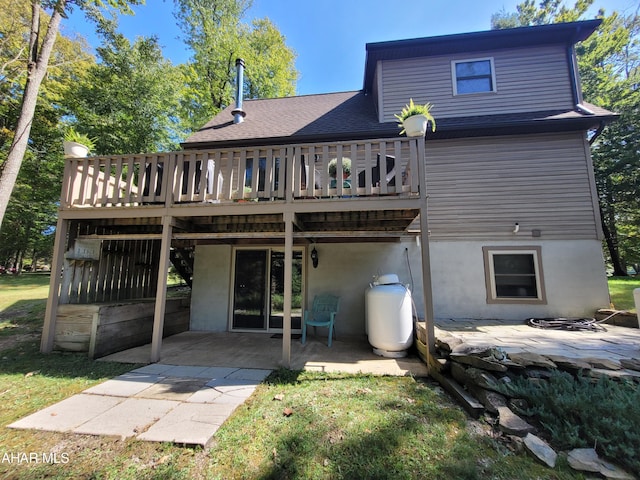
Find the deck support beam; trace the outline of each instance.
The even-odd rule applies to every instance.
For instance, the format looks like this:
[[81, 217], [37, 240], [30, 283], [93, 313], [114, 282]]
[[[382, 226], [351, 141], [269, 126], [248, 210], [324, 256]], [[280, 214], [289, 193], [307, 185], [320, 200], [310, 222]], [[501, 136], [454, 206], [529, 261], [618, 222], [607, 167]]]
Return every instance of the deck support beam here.
[[[425, 138], [418, 138], [418, 167], [420, 187], [420, 235], [423, 284], [424, 307], [426, 334], [427, 359], [431, 359], [435, 351], [435, 336], [434, 327], [435, 321], [433, 304], [432, 283], [429, 240], [428, 213], [428, 195], [426, 189], [426, 157]], [[429, 369], [431, 368], [429, 362], [426, 363]]]
[[47, 298], [43, 329], [41, 340], [41, 353], [48, 353], [52, 352], [54, 345], [58, 304], [59, 304], [62, 269], [64, 264], [64, 255], [66, 250], [67, 238], [69, 227], [69, 221], [59, 216], [57, 222], [53, 253], [52, 259], [49, 294]]
[[284, 215], [285, 231], [285, 247], [284, 270], [284, 296], [283, 329], [282, 364], [286, 368], [290, 368], [291, 364], [291, 319], [292, 289], [293, 267], [293, 231], [295, 216], [292, 211], [285, 211]]
[[173, 225], [173, 218], [168, 215], [163, 217], [162, 223], [163, 227], [160, 257], [158, 269], [158, 275], [155, 304], [154, 319], [152, 337], [150, 362], [153, 363], [160, 361], [160, 357], [163, 334], [165, 311], [167, 288], [167, 281], [170, 258], [170, 253]]

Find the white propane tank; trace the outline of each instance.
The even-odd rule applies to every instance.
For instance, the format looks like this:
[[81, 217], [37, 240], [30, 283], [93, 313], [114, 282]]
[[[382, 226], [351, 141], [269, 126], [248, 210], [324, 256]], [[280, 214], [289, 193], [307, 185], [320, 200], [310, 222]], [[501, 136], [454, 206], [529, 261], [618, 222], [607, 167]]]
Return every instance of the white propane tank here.
[[413, 344], [413, 328], [412, 303], [410, 290], [399, 282], [397, 275], [393, 274], [380, 275], [376, 283], [372, 284], [365, 294], [366, 312], [366, 328], [369, 342], [373, 348], [375, 354], [387, 357], [399, 358], [407, 355], [407, 349]]

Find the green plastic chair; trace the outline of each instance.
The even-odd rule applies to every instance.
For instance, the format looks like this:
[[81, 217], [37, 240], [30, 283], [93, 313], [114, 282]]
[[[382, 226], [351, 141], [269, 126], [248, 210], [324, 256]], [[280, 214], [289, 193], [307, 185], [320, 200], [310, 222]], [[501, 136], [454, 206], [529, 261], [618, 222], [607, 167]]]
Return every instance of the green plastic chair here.
[[334, 332], [334, 323], [335, 317], [338, 311], [340, 297], [329, 294], [315, 295], [311, 310], [305, 310], [304, 315], [304, 319], [302, 325], [302, 333], [301, 342], [303, 345], [306, 341], [307, 326], [313, 326], [314, 330], [318, 327], [328, 327], [328, 347], [332, 347], [332, 339]]

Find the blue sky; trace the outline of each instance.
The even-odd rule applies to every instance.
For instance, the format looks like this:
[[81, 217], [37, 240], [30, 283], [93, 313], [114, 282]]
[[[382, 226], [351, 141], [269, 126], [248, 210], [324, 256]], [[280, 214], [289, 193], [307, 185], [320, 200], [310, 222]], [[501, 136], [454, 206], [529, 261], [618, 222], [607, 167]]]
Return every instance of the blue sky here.
[[[296, 92], [301, 95], [362, 89], [366, 43], [393, 40], [489, 30], [491, 15], [502, 10], [512, 12], [521, 0], [414, 0], [413, 4], [396, 0], [255, 0], [245, 20], [268, 17], [285, 37], [287, 45], [297, 53], [296, 67], [300, 74]], [[173, 0], [147, 0], [147, 5], [135, 8], [136, 16], [120, 16], [120, 31], [130, 38], [154, 35], [158, 37], [165, 56], [175, 64], [186, 62], [191, 55], [179, 38], [181, 33], [172, 14]], [[63, 32], [68, 35], [78, 33], [83, 36], [94, 46], [100, 45], [91, 23], [86, 22], [81, 14], [76, 13], [63, 23]], [[594, 0], [594, 12], [601, 7], [608, 11], [632, 13], [638, 6], [638, 0]]]

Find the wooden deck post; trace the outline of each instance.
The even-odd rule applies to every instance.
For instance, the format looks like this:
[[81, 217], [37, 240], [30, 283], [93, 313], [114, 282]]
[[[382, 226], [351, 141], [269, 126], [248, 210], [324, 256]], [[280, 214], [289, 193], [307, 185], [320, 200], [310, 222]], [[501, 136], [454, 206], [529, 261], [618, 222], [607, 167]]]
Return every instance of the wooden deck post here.
[[170, 251], [173, 225], [171, 216], [165, 215], [162, 221], [163, 227], [161, 245], [160, 259], [158, 269], [158, 278], [157, 282], [155, 306], [152, 338], [150, 362], [154, 363], [159, 361], [163, 334], [167, 286], [167, 281], [170, 258]]
[[289, 369], [291, 365], [291, 314], [292, 292], [293, 252], [293, 235], [294, 213], [288, 210], [284, 212], [285, 232], [285, 247], [284, 270], [284, 289], [283, 334], [282, 357], [282, 365]]
[[69, 221], [64, 219], [59, 216], [57, 221], [56, 234], [54, 244], [50, 281], [50, 287], [47, 301], [40, 349], [42, 353], [50, 353], [53, 349], [54, 345], [57, 311], [59, 301], [62, 270], [64, 263], [64, 256], [66, 248]]
[[424, 137], [417, 139], [418, 149], [418, 168], [420, 191], [420, 232], [421, 248], [422, 268], [425, 317], [427, 356], [428, 360], [427, 367], [431, 368], [430, 362], [435, 350], [434, 316], [431, 271], [429, 238], [428, 215], [428, 198], [426, 185], [427, 181], [426, 176], [426, 157], [425, 140]]

